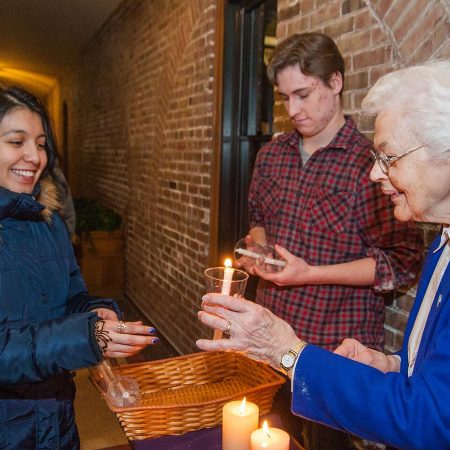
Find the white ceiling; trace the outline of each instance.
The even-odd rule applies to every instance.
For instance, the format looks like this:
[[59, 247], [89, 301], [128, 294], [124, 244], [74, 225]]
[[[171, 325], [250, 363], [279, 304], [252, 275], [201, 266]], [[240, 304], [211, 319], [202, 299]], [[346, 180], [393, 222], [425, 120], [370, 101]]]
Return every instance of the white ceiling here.
[[[88, 43], [123, 0], [0, 0], [0, 80], [12, 81], [17, 80], [22, 80], [21, 84], [26, 85], [27, 77], [44, 91], [73, 63], [79, 53]], [[46, 92], [36, 92], [37, 88], [34, 92], [40, 95]]]

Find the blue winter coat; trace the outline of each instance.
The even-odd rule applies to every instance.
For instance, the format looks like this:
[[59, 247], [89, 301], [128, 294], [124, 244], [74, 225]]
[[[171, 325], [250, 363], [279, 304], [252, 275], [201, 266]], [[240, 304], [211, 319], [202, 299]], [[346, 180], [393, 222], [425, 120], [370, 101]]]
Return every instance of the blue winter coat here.
[[[66, 225], [58, 214], [52, 214], [41, 203], [52, 196], [52, 187], [43, 181], [41, 193], [39, 187], [33, 195], [15, 193], [0, 187], [0, 449], [76, 449], [80, 447], [74, 416], [73, 402], [75, 391], [71, 371], [96, 364], [103, 358], [93, 336], [94, 326], [99, 317], [89, 310], [98, 307], [106, 307], [118, 311], [112, 300], [89, 296], [74, 255]], [[51, 219], [44, 220], [43, 215]]]

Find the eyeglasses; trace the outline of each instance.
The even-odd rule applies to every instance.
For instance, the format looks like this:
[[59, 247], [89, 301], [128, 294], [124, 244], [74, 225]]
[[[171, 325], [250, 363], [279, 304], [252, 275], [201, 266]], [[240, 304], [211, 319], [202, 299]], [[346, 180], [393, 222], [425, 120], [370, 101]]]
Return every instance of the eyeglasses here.
[[387, 175], [392, 164], [407, 155], [426, 146], [428, 144], [422, 144], [422, 145], [407, 151], [399, 155], [395, 156], [387, 156], [384, 152], [371, 149], [371, 153], [375, 161], [377, 161], [383, 173]]

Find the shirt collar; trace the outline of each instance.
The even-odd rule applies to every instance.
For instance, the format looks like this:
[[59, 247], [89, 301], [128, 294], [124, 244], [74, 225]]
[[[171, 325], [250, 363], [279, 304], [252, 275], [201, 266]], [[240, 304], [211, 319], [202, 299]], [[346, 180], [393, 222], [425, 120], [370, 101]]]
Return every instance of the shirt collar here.
[[[353, 134], [356, 129], [357, 131], [356, 125], [351, 116], [345, 114], [345, 122], [333, 139], [325, 148], [338, 148], [346, 151], [349, 147], [349, 141], [353, 138]], [[289, 143], [297, 152], [301, 135], [295, 130], [291, 132], [285, 133], [280, 135], [276, 138], [278, 142]]]
[[446, 226], [445, 228], [444, 226], [442, 230], [440, 242], [438, 246], [433, 252], [434, 253], [438, 252], [443, 247], [447, 244], [450, 245], [450, 226]]

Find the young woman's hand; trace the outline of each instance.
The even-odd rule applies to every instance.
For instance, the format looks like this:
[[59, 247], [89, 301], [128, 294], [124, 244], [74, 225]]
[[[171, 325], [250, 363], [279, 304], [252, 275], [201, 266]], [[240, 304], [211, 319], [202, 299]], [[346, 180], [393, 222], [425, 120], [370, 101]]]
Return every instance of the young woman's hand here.
[[127, 357], [136, 354], [149, 345], [156, 344], [160, 341], [155, 335], [156, 329], [150, 326], [141, 324], [143, 322], [125, 322], [114, 320], [104, 320], [102, 319], [96, 322], [95, 329], [95, 339], [105, 357]]

